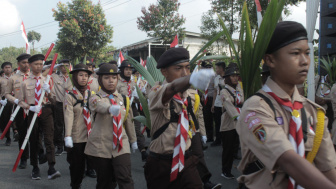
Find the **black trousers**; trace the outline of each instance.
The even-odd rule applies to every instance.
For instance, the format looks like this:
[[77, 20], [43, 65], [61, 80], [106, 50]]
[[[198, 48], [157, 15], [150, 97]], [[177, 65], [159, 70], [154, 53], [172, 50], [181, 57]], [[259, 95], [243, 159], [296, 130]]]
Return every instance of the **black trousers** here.
[[233, 130], [221, 132], [222, 138], [222, 146], [223, 150], [222, 155], [222, 172], [229, 173], [231, 173], [235, 152], [236, 144], [238, 136], [238, 135], [235, 129], [233, 129]]
[[63, 102], [56, 102], [56, 104], [54, 107], [55, 114], [55, 119], [54, 136], [54, 142], [55, 146], [60, 147], [58, 148], [63, 147], [64, 141], [63, 143], [64, 135], [64, 127], [65, 127], [64, 123], [63, 106]]
[[[13, 104], [11, 102], [7, 101], [7, 103], [3, 110], [3, 111], [0, 117], [0, 128], [3, 132], [5, 128], [6, 128], [7, 124], [10, 119], [11, 114], [12, 112]], [[12, 138], [10, 136], [10, 129], [8, 129], [8, 130], [5, 136], [6, 136], [7, 140], [8, 139]]]
[[[145, 149], [145, 138], [141, 131], [141, 123], [135, 120], [134, 119], [135, 133], [136, 131], [137, 143], [138, 147], [140, 151], [144, 149]], [[135, 103], [132, 103], [132, 107], [133, 117], [139, 116], [140, 115], [138, 110], [135, 105]]]
[[221, 121], [222, 111], [222, 107], [216, 107], [215, 105], [214, 109], [215, 113], [214, 112], [215, 127], [216, 137], [215, 141], [219, 143], [220, 143], [221, 139], [221, 135], [219, 129], [220, 131]]
[[204, 121], [206, 132], [207, 138], [209, 141], [213, 141], [214, 137], [213, 132], [213, 112], [212, 114], [211, 109], [213, 101], [213, 97], [208, 97], [208, 100], [205, 106], [203, 102], [203, 115]]
[[[18, 130], [19, 136], [19, 142], [18, 140], [19, 146], [19, 148], [20, 150], [23, 143], [26, 136], [28, 127], [27, 124], [27, 116], [24, 116], [24, 110], [21, 108], [20, 108], [14, 120], [14, 121], [16, 124]], [[21, 157], [21, 160], [25, 160], [29, 159], [29, 144], [28, 142]]]
[[130, 154], [123, 154], [121, 155], [110, 159], [106, 158], [103, 158], [91, 156], [87, 156], [90, 162], [95, 170], [97, 174], [97, 182], [96, 189], [107, 189], [116, 188], [116, 183], [117, 181], [119, 189], [133, 189], [134, 187], [134, 183], [132, 179], [131, 170], [131, 163]]
[[200, 177], [203, 183], [204, 183], [210, 180], [211, 175], [212, 176], [205, 162], [203, 150], [202, 144], [201, 137], [200, 133], [197, 132], [193, 137], [192, 139], [191, 148], [192, 154], [198, 157], [197, 169]]
[[176, 180], [170, 182], [170, 176], [172, 163], [172, 159], [167, 159], [156, 157], [154, 157], [150, 154], [147, 159], [144, 169], [145, 178], [147, 183], [147, 188], [150, 189], [203, 189], [202, 182], [200, 176], [196, 173], [197, 171], [198, 158], [194, 154], [184, 160], [184, 169], [178, 173]]
[[73, 146], [73, 148], [67, 148], [67, 161], [70, 165], [69, 168], [70, 170], [71, 182], [70, 184], [73, 189], [77, 189], [80, 188], [85, 170], [85, 162], [86, 156], [84, 153], [86, 143], [74, 143]]
[[[43, 131], [44, 140], [44, 144], [46, 149], [46, 154], [47, 160], [49, 165], [54, 165], [55, 163], [55, 147], [53, 142], [54, 132], [53, 112], [50, 106], [47, 106], [42, 108], [42, 113], [36, 120], [29, 138], [30, 146], [30, 162], [32, 166], [37, 166], [38, 164], [38, 157], [37, 159], [39, 152], [39, 127], [41, 127]], [[32, 120], [34, 113], [30, 111], [28, 117], [27, 125], [29, 126]]]

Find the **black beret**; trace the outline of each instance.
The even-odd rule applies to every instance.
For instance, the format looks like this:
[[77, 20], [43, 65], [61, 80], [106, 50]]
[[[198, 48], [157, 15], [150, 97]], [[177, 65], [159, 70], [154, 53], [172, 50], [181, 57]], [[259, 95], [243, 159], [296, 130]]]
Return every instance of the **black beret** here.
[[44, 60], [45, 56], [42, 54], [37, 54], [32, 56], [28, 59], [29, 64], [30, 63], [31, 63], [38, 60]]
[[117, 65], [117, 61], [113, 60], [112, 59], [109, 63], [108, 61], [109, 64], [113, 64]]
[[168, 67], [172, 65], [173, 65], [185, 62], [189, 62], [190, 55], [188, 50], [182, 47], [178, 47], [180, 48], [171, 48], [164, 52], [159, 59], [157, 66], [158, 69]]
[[98, 75], [104, 75], [119, 74], [118, 69], [118, 67], [116, 65], [112, 64], [105, 64], [107, 63], [104, 64], [100, 66], [98, 71], [95, 73]]
[[226, 67], [226, 63], [222, 61], [218, 62], [214, 65], [216, 65], [220, 66], [221, 65], [225, 65]]
[[239, 75], [239, 71], [237, 67], [233, 66], [231, 67], [229, 67], [226, 69], [224, 77], [227, 77], [233, 75]]
[[43, 64], [46, 65], [51, 65], [52, 63], [52, 61], [50, 60], [48, 61], [47, 61]]
[[284, 21], [278, 23], [273, 34], [265, 54], [270, 54], [278, 50], [283, 47], [300, 40], [307, 40], [307, 32], [303, 25], [297, 22], [291, 21]]
[[78, 63], [80, 64], [76, 64], [73, 69], [70, 73], [70, 74], [74, 74], [72, 73], [79, 71], [84, 71], [88, 73], [88, 74], [92, 74], [92, 71], [88, 70], [88, 66], [82, 63]]
[[212, 63], [208, 61], [202, 61], [201, 66], [205, 68], [209, 68], [212, 67]]
[[68, 59], [64, 59], [59, 62], [60, 63], [70, 63], [70, 60]]
[[132, 64], [126, 59], [127, 60], [122, 61], [122, 62], [119, 67], [119, 69], [122, 68], [126, 67], [133, 68]]
[[1, 67], [3, 70], [5, 66], [10, 65], [12, 68], [12, 63], [8, 62], [4, 62], [1, 66]]
[[25, 53], [21, 54], [15, 59], [19, 62], [25, 59], [28, 59], [32, 56], [30, 54]]

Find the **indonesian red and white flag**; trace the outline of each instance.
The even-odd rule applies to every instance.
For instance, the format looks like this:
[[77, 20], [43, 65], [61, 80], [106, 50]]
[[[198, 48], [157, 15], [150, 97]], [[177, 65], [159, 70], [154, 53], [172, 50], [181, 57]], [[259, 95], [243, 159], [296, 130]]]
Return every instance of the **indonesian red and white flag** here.
[[22, 21], [21, 25], [21, 29], [20, 29], [22, 32], [22, 36], [24, 39], [26, 43], [26, 53], [29, 54], [30, 53], [29, 50], [29, 45], [27, 36], [25, 28], [23, 21]]
[[262, 9], [260, 3], [260, 1], [259, 0], [255, 0], [257, 11], [257, 15], [258, 27], [260, 27], [262, 20], [262, 14], [261, 13]]
[[119, 52], [118, 63], [117, 61], [118, 67], [119, 67], [122, 62], [123, 60], [124, 62], [124, 58], [121, 51]]
[[178, 46], [178, 35], [176, 35], [173, 41], [170, 45], [170, 48], [175, 48], [173, 47], [177, 48]]
[[146, 69], [147, 69], [146, 64], [146, 60], [144, 61], [141, 57], [140, 59], [140, 64]]

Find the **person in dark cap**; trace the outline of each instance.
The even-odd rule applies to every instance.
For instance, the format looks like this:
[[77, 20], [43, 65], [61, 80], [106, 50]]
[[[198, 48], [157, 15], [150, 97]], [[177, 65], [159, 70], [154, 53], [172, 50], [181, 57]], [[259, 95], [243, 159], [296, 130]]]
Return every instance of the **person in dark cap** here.
[[[21, 54], [16, 58], [18, 67], [20, 68], [18, 72], [13, 74], [13, 76], [9, 78], [5, 91], [5, 98], [10, 102], [14, 104], [15, 104], [15, 109], [17, 105], [18, 106], [22, 107], [22, 103], [19, 102], [19, 100], [22, 95], [21, 85], [23, 81], [27, 79], [29, 74], [29, 66], [28, 59], [32, 56], [29, 54], [24, 53], [22, 54]], [[19, 150], [21, 147], [23, 142], [26, 135], [27, 130], [26, 117], [24, 113], [23, 108], [20, 108], [20, 109], [16, 116], [14, 120], [15, 124], [17, 127], [17, 133], [16, 137], [18, 137], [19, 142]], [[20, 169], [25, 169], [27, 164], [27, 160], [29, 157], [29, 146], [28, 144], [22, 154], [20, 163], [18, 167]], [[14, 132], [15, 134], [15, 129]]]
[[235, 128], [237, 123], [244, 100], [244, 95], [242, 90], [239, 84], [239, 71], [237, 67], [233, 64], [230, 65], [227, 68], [224, 76], [226, 85], [224, 87], [220, 92], [220, 97], [225, 111], [222, 116], [222, 120], [221, 124], [220, 131], [222, 138], [222, 171], [221, 176], [227, 179], [233, 179], [234, 177], [231, 172], [234, 158], [237, 153], [238, 153], [239, 141], [238, 135]]
[[134, 188], [134, 184], [131, 173], [130, 145], [134, 153], [137, 148], [136, 136], [132, 120], [133, 116], [132, 111], [129, 106], [129, 100], [127, 96], [120, 94], [117, 89], [119, 72], [117, 66], [110, 64], [103, 64], [97, 72], [99, 85], [101, 86], [101, 90], [91, 96], [89, 102], [89, 106], [94, 119], [92, 127], [93, 129], [88, 139], [85, 149], [85, 153], [97, 173], [97, 189], [115, 188], [115, 182], [118, 184], [119, 188], [126, 188], [130, 189]]
[[59, 74], [55, 73], [54, 72], [51, 76], [53, 80], [54, 84], [54, 90], [56, 99], [56, 103], [54, 107], [55, 122], [54, 129], [54, 142], [56, 150], [55, 155], [59, 156], [63, 153], [64, 149], [63, 150], [64, 142], [64, 136], [63, 136], [65, 124], [64, 126], [63, 106], [64, 98], [66, 91], [68, 91], [72, 90], [72, 84], [68, 74], [67, 69], [69, 70], [71, 64], [69, 59], [63, 59], [54, 67], [54, 71], [59, 70]]
[[[162, 54], [158, 62], [157, 67], [165, 77], [166, 80], [161, 84], [159, 83], [152, 87], [151, 91], [148, 96], [149, 100], [149, 109], [152, 122], [151, 134], [152, 140], [149, 146], [150, 153], [145, 165], [145, 176], [148, 189], [159, 188], [203, 188], [202, 179], [198, 173], [197, 166], [199, 159], [198, 155], [193, 155], [191, 149], [192, 142], [194, 148], [201, 148], [201, 138], [199, 132], [205, 133], [202, 107], [197, 104], [199, 97], [195, 89], [190, 89], [191, 85], [198, 89], [205, 90], [208, 86], [211, 78], [214, 74], [213, 69], [204, 69], [196, 70], [190, 75], [189, 51], [184, 48], [171, 48]], [[196, 107], [197, 120], [193, 109], [196, 103]], [[194, 124], [189, 125], [191, 119]]]
[[[30, 162], [33, 167], [31, 178], [34, 180], [41, 180], [40, 170], [38, 166], [39, 140], [39, 131], [42, 127], [44, 138], [44, 143], [46, 150], [46, 155], [49, 167], [48, 172], [48, 179], [54, 179], [61, 176], [60, 172], [55, 169], [54, 166], [56, 162], [55, 159], [55, 148], [53, 140], [54, 136], [54, 124], [52, 106], [56, 103], [54, 90], [49, 83], [46, 83], [46, 78], [42, 75], [43, 61], [45, 57], [41, 54], [37, 54], [30, 57], [28, 60], [31, 72], [31, 74], [22, 82], [21, 86], [22, 94], [20, 98], [20, 105], [23, 109], [30, 110], [27, 119], [27, 125], [31, 124], [34, 114], [37, 112], [38, 116], [35, 122], [29, 138], [30, 150]], [[45, 92], [45, 96], [42, 103], [42, 106], [37, 105], [39, 100], [43, 89]]]
[[89, 70], [93, 72], [92, 73], [91, 76], [95, 78], [97, 78], [98, 77], [96, 73], [95, 74], [95, 70], [96, 64], [94, 62], [91, 62], [86, 64], [87, 65]]
[[[136, 107], [136, 103], [139, 103], [138, 97], [135, 88], [136, 83], [133, 81], [131, 79], [133, 67], [131, 63], [127, 60], [124, 60], [120, 65], [119, 67], [120, 71], [120, 80], [119, 80], [117, 88], [118, 92], [124, 95], [129, 97], [131, 100], [133, 97], [132, 105], [133, 118], [139, 115], [139, 111]], [[138, 120], [134, 120], [134, 124], [137, 138], [137, 143], [139, 147], [139, 151], [141, 152], [142, 157], [142, 161], [146, 161], [147, 155], [145, 143], [145, 138], [141, 131], [141, 124]]]
[[[8, 82], [12, 74], [12, 63], [8, 62], [3, 62], [5, 63], [2, 63], [1, 67], [4, 72], [4, 76], [0, 78], [0, 92], [1, 98], [0, 102], [4, 108], [1, 115], [0, 120], [0, 129], [3, 131], [5, 129], [8, 122], [10, 118], [11, 112], [12, 114], [13, 103], [9, 102], [8, 101], [5, 97], [5, 91], [8, 84]], [[5, 144], [6, 146], [10, 146], [11, 145], [10, 128], [6, 134], [6, 140]]]
[[222, 145], [221, 144], [221, 135], [219, 129], [220, 131], [221, 121], [222, 111], [223, 107], [222, 102], [220, 97], [220, 93], [221, 89], [225, 86], [224, 77], [225, 73], [226, 63], [222, 61], [215, 63], [216, 67], [216, 74], [217, 74], [214, 79], [214, 98], [212, 106], [211, 111], [214, 115], [214, 117], [216, 137], [215, 141], [210, 145], [213, 147]]
[[311, 49], [308, 47], [307, 33], [305, 29], [300, 23], [290, 21], [278, 22], [263, 59], [265, 64], [269, 67], [270, 75], [262, 89], [258, 91], [257, 95], [250, 97], [245, 103], [239, 118], [236, 129], [240, 137], [242, 153], [242, 159], [238, 169], [244, 174], [238, 178], [241, 188], [336, 188], [336, 156], [327, 126], [328, 121], [325, 117], [325, 112], [323, 108], [299, 94], [296, 85], [303, 83], [306, 79], [311, 61], [309, 55]]
[[90, 74], [92, 74], [92, 71], [88, 69], [87, 65], [81, 63], [74, 66], [74, 69], [69, 73], [72, 74], [72, 82], [74, 86], [65, 96], [63, 107], [65, 128], [65, 138], [64, 136], [65, 145], [68, 149], [67, 150], [67, 160], [70, 165], [69, 167], [70, 171], [71, 181], [70, 186], [74, 189], [80, 189], [82, 181], [85, 170], [85, 166], [86, 156], [84, 153], [85, 148], [91, 128], [90, 110], [88, 105], [90, 96], [91, 96], [91, 91], [87, 89], [87, 85]]

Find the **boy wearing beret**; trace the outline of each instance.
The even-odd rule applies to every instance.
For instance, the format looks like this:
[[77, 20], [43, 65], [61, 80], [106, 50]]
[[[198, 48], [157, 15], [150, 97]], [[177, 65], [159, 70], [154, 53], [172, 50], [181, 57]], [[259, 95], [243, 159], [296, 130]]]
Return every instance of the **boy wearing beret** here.
[[[162, 85], [158, 84], [152, 88], [149, 94], [149, 109], [152, 122], [152, 127], [151, 132], [152, 140], [149, 146], [150, 153], [145, 165], [145, 176], [148, 189], [161, 188], [203, 188], [202, 180], [197, 172], [197, 166], [199, 158], [191, 153], [191, 139], [196, 136], [196, 131], [204, 126], [202, 110], [201, 106], [196, 113], [189, 109], [195, 106], [196, 90], [189, 89], [191, 85], [201, 90], [205, 90], [209, 84], [211, 78], [214, 74], [213, 69], [202, 69], [190, 75], [189, 52], [183, 48], [173, 48], [168, 50], [160, 57], [157, 67], [166, 78]], [[195, 124], [188, 124], [190, 120]], [[199, 143], [201, 139], [198, 137]], [[196, 114], [199, 119], [194, 115]]]
[[[1, 98], [0, 102], [4, 108], [0, 118], [0, 129], [3, 131], [5, 128], [10, 118], [11, 113], [13, 105], [10, 101], [9, 103], [5, 97], [5, 92], [7, 85], [12, 73], [12, 63], [8, 62], [4, 62], [1, 66], [1, 67], [4, 72], [4, 77], [1, 77], [0, 80], [0, 86], [1, 94], [0, 92]], [[10, 146], [11, 145], [10, 128], [6, 134], [6, 146]]]
[[240, 137], [242, 153], [242, 159], [238, 167], [243, 175], [238, 178], [241, 188], [332, 188], [336, 188], [336, 157], [332, 142], [327, 127], [328, 121], [325, 115], [325, 110], [320, 106], [300, 95], [295, 85], [303, 83], [307, 76], [310, 63], [310, 59], [309, 55], [310, 51], [307, 40], [307, 33], [304, 27], [297, 22], [285, 21], [277, 24], [276, 28], [267, 49], [264, 59], [265, 63], [269, 68], [271, 74], [262, 89], [258, 91], [258, 95], [253, 96], [246, 101], [244, 105], [238, 121], [236, 129]]
[[[28, 116], [27, 121], [27, 125], [30, 125], [34, 114], [37, 113], [38, 115], [33, 127], [31, 134], [29, 138], [30, 146], [30, 162], [33, 167], [31, 176], [33, 180], [41, 180], [40, 171], [38, 166], [38, 162], [37, 158], [39, 150], [39, 127], [41, 127], [43, 131], [44, 137], [44, 141], [46, 149], [46, 155], [48, 162], [49, 167], [48, 172], [48, 179], [53, 179], [61, 176], [60, 172], [55, 170], [54, 166], [55, 164], [55, 148], [53, 143], [54, 131], [53, 112], [50, 105], [55, 103], [55, 95], [53, 90], [48, 83], [45, 83], [46, 79], [42, 74], [44, 55], [40, 54], [31, 56], [28, 60], [31, 72], [27, 79], [22, 82], [21, 87], [22, 94], [20, 98], [21, 107], [30, 110]], [[46, 93], [42, 103], [42, 106], [38, 106], [38, 103], [41, 97], [42, 90], [44, 90]]]
[[[6, 88], [5, 93], [5, 98], [10, 102], [18, 106], [22, 107], [22, 103], [19, 103], [20, 96], [22, 95], [21, 87], [21, 83], [28, 78], [29, 72], [29, 65], [28, 60], [31, 56], [30, 54], [22, 53], [24, 54], [20, 54], [17, 58], [16, 57], [18, 66], [21, 69], [16, 73], [14, 73], [12, 77], [9, 78]], [[27, 132], [27, 126], [25, 120], [26, 117], [23, 109], [21, 107], [20, 109], [16, 116], [14, 120], [18, 130], [19, 136], [19, 150], [21, 147]], [[27, 160], [29, 157], [29, 145], [27, 145], [21, 157], [21, 159], [20, 163], [18, 167], [21, 169], [25, 169], [27, 164]]]

